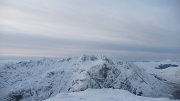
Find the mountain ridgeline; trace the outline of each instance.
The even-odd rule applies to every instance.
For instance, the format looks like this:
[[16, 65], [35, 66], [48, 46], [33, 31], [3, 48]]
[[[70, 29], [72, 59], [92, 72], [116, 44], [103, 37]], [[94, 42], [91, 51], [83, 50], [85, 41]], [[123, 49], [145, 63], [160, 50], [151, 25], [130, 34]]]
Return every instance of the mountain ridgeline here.
[[102, 56], [90, 56], [84, 55], [80, 57], [71, 57], [63, 59], [57, 59], [45, 58], [38, 60], [23, 61], [16, 63], [12, 63], [0, 65], [0, 93], [2, 94], [0, 100], [5, 101], [39, 101], [47, 99], [56, 95], [59, 93], [68, 92], [74, 92], [83, 91], [89, 88], [98, 89], [106, 88], [121, 89], [127, 90], [132, 93], [139, 96], [156, 97], [166, 97], [174, 91], [174, 87], [170, 85], [148, 73], [134, 64], [129, 62], [118, 61], [114, 61], [106, 57]]

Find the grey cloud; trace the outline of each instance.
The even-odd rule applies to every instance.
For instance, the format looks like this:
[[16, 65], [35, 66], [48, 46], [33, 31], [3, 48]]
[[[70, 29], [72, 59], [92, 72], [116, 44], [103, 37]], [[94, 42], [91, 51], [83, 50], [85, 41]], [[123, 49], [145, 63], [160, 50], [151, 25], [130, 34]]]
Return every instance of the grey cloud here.
[[[16, 20], [17, 26], [9, 24], [4, 25], [0, 24], [4, 29], [0, 29], [2, 38], [0, 45], [2, 47], [26, 48], [27, 49], [54, 50], [62, 49], [66, 48], [73, 49], [80, 49], [91, 50], [95, 52], [101, 50], [120, 51], [133, 52], [151, 52], [155, 54], [173, 54], [178, 57], [179, 56], [180, 48], [179, 44], [180, 42], [180, 18], [179, 8], [180, 2], [177, 0], [150, 0], [133, 0], [129, 1], [125, 0], [111, 0], [113, 1], [105, 0], [100, 0], [96, 1], [92, 0], [60, 0], [30, 0], [23, 0], [22, 2], [7, 0], [0, 4], [5, 8], [10, 8], [15, 9], [23, 14], [26, 13], [26, 16], [11, 15]], [[15, 28], [11, 31], [10, 30], [11, 28]], [[44, 36], [46, 35], [51, 37]], [[6, 20], [6, 18], [2, 18]]]
[[171, 53], [178, 54], [180, 51], [180, 47], [171, 47], [173, 48], [150, 46], [140, 45], [132, 44], [134, 43], [128, 44], [117, 43], [109, 42], [104, 40], [104, 42], [100, 42], [88, 41], [75, 40], [63, 39], [46, 37], [40, 36], [22, 35], [13, 35], [5, 33], [7, 34], [0, 34], [1, 38], [0, 45], [1, 48], [5, 48], [10, 47], [19, 48], [39, 50], [53, 50], [69, 48], [81, 49], [92, 50], [114, 50], [119, 51], [117, 50], [126, 51], [130, 51], [147, 52], [166, 53]]

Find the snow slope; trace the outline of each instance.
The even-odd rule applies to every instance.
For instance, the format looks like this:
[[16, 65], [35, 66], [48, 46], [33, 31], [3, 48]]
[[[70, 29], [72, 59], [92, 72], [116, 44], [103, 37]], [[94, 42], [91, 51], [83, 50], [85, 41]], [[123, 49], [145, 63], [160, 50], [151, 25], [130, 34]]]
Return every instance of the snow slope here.
[[7, 63], [0, 65], [0, 100], [3, 101], [20, 101], [18, 100], [25, 101], [39, 101], [47, 99], [56, 95], [60, 93], [73, 92], [83, 91], [89, 88], [99, 89], [100, 88], [107, 88], [122, 89], [127, 90], [132, 93], [136, 95], [142, 96], [157, 97], [166, 97], [175, 90], [172, 86], [158, 79], [143, 69], [139, 67], [132, 63], [119, 61], [120, 62], [115, 62], [103, 56], [88, 56], [84, 55], [80, 57], [71, 57], [63, 59], [53, 58], [44, 58], [37, 60], [22, 61], [15, 63]]
[[[78, 92], [66, 93], [58, 94], [57, 96], [50, 98], [44, 101], [172, 101], [171, 99], [167, 98], [153, 98], [138, 96], [132, 94], [124, 90], [112, 89], [105, 88], [103, 89], [88, 89], [84, 91]], [[177, 99], [176, 101], [178, 101]]]
[[[155, 75], [160, 78], [168, 82], [173, 83], [180, 87], [180, 62], [176, 61], [166, 60], [162, 60], [164, 61], [149, 62], [134, 62], [134, 64], [135, 64], [140, 68], [145, 70], [146, 72], [150, 74]], [[164, 64], [168, 64], [179, 65], [176, 67], [169, 67], [165, 69], [156, 69], [156, 66], [157, 68], [160, 64], [161, 65]]]

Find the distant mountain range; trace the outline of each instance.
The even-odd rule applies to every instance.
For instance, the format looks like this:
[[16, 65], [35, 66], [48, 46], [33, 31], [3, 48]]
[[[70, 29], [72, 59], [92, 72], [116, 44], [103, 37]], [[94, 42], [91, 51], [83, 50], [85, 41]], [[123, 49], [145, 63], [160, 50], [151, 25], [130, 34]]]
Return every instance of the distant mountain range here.
[[[164, 78], [158, 75], [157, 72], [147, 72], [146, 67], [142, 68], [143, 66], [143, 62], [139, 63], [120, 61], [117, 60], [115, 61], [103, 56], [84, 55], [79, 57], [57, 58], [51, 59], [53, 58], [46, 58], [30, 60], [22, 61], [11, 63], [4, 63], [0, 65], [0, 101], [41, 101], [47, 99], [56, 95], [60, 93], [75, 92], [83, 91], [89, 88], [96, 89], [110, 88], [115, 89], [121, 89], [126, 90], [134, 94], [139, 96], [154, 97], [167, 97], [177, 89], [173, 85]], [[152, 69], [156, 71], [160, 69]], [[176, 68], [179, 68], [177, 64]]]

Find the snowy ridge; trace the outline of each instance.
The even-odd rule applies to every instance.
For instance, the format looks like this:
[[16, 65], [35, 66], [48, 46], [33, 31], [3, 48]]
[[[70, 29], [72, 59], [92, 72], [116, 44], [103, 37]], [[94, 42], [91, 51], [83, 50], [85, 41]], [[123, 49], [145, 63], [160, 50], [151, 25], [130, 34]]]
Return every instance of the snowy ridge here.
[[[159, 78], [171, 83], [173, 83], [179, 86], [180, 88], [180, 62], [176, 61], [166, 60], [162, 60], [164, 61], [152, 62], [135, 62], [133, 63], [137, 65], [137, 66], [145, 71], [150, 74], [157, 76]], [[156, 69], [159, 65], [163, 65], [166, 64], [177, 65], [177, 67], [170, 67], [163, 69]]]
[[[64, 93], [58, 94], [57, 96], [50, 98], [44, 101], [172, 101], [171, 99], [165, 98], [153, 98], [138, 96], [132, 94], [127, 91], [123, 90], [115, 89], [103, 88], [105, 89], [88, 89], [84, 91], [80, 92]], [[176, 101], [178, 101], [177, 99]]]
[[59, 93], [84, 91], [89, 88], [105, 88], [122, 89], [127, 90], [136, 95], [142, 96], [157, 97], [166, 97], [174, 90], [173, 87], [159, 80], [142, 69], [141, 69], [132, 63], [126, 62], [115, 62], [103, 56], [88, 56], [84, 55], [81, 57], [71, 57], [64, 59], [57, 59], [45, 58], [38, 60], [22, 61], [17, 63], [5, 64], [0, 66], [0, 94], [1, 92], [0, 100], [11, 101], [40, 101], [56, 95]]

